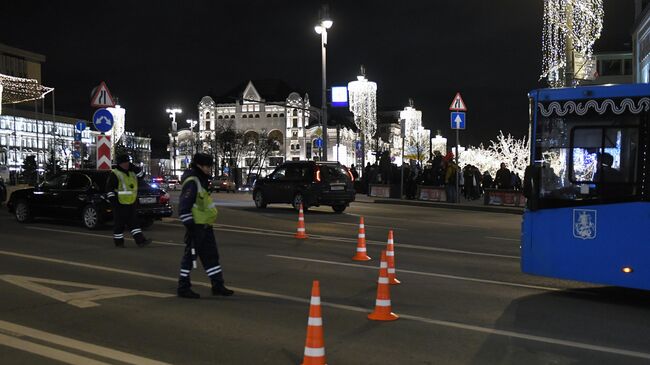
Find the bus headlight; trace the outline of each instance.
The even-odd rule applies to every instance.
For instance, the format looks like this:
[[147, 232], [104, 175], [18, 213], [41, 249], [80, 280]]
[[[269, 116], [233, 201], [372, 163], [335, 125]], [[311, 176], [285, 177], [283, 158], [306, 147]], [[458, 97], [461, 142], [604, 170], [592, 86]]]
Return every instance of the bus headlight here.
[[630, 267], [624, 267], [622, 268], [622, 272], [623, 272], [627, 274], [634, 272], [632, 271], [634, 270]]

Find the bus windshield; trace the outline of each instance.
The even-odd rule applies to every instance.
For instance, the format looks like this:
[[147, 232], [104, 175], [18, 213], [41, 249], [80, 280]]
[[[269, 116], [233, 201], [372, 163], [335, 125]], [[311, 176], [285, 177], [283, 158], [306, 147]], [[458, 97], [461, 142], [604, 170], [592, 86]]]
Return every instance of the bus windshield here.
[[567, 115], [562, 117], [554, 115], [544, 116], [541, 113], [537, 115], [534, 159], [539, 167], [538, 195], [540, 208], [591, 204], [595, 203], [639, 200], [640, 194], [639, 182], [641, 177], [639, 140], [640, 132], [640, 116], [632, 114], [624, 115], [603, 115], [595, 113], [588, 116]]

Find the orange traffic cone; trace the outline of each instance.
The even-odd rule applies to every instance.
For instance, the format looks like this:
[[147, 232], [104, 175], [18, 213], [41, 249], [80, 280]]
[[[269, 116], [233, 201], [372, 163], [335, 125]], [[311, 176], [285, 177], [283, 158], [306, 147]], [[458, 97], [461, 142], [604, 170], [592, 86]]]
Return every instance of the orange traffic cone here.
[[299, 210], [299, 216], [298, 220], [297, 231], [294, 237], [300, 239], [304, 239], [308, 238], [305, 228], [304, 215], [303, 206], [301, 202]]
[[315, 280], [313, 282], [311, 295], [310, 306], [307, 330], [307, 334], [304, 352], [303, 365], [322, 365], [326, 364], [324, 341], [323, 332], [321, 307], [319, 281]]
[[368, 319], [382, 321], [391, 321], [396, 320], [400, 317], [392, 311], [390, 296], [390, 287], [388, 283], [387, 267], [388, 267], [386, 259], [386, 251], [382, 249], [377, 292], [376, 305], [374, 311], [368, 315]]
[[365, 232], [364, 218], [361, 216], [360, 220], [358, 236], [358, 241], [356, 249], [356, 253], [352, 260], [359, 261], [367, 261], [372, 259], [367, 255], [366, 243]]
[[394, 244], [393, 235], [393, 231], [389, 230], [387, 245], [387, 249], [386, 250], [388, 267], [387, 272], [388, 274], [389, 284], [393, 285], [402, 283], [396, 278], [395, 261]]

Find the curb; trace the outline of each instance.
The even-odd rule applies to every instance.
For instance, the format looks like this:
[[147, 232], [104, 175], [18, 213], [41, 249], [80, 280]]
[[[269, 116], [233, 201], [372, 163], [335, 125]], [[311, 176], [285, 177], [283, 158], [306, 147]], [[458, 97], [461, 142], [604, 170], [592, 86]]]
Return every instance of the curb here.
[[503, 207], [476, 205], [477, 206], [448, 203], [443, 203], [419, 201], [409, 201], [385, 199], [375, 199], [373, 203], [382, 204], [390, 204], [422, 207], [441, 208], [461, 210], [477, 211], [497, 213], [513, 214], [522, 215], [524, 211], [524, 208], [508, 207]]

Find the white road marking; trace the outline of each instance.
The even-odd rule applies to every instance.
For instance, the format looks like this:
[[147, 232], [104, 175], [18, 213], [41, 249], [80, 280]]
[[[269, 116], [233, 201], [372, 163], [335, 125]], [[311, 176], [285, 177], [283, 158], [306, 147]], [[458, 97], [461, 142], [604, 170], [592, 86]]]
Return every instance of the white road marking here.
[[[242, 226], [215, 224], [214, 229], [219, 231], [248, 234], [270, 236], [293, 238], [295, 232], [291, 232], [272, 230], [268, 230], [259, 228]], [[403, 243], [395, 243], [401, 248], [405, 248], [428, 251], [467, 255], [513, 259], [520, 260], [519, 256], [479, 252], [418, 245], [407, 244]], [[28, 229], [66, 233], [95, 237], [108, 238], [112, 238], [112, 236], [82, 232], [31, 226], [27, 226]], [[358, 238], [350, 238], [310, 234], [310, 238], [327, 241], [350, 243], [356, 243]], [[178, 243], [153, 240], [152, 243], [174, 246], [185, 246], [185, 243]], [[385, 246], [386, 242], [367, 240], [366, 245]], [[179, 227], [184, 227], [179, 223], [159, 223], [165, 225]], [[223, 227], [235, 227], [233, 228], [225, 228]]]
[[[112, 235], [93, 234], [93, 233], [82, 232], [66, 230], [54, 229], [42, 227], [28, 226], [24, 228], [35, 230], [48, 231], [52, 232], [65, 233], [80, 235], [93, 237], [108, 238], [113, 239]], [[176, 246], [185, 246], [185, 244], [161, 241], [157, 241], [153, 240], [152, 243], [155, 243], [163, 245]]]
[[[48, 279], [13, 275], [0, 275], [0, 279], [23, 288], [80, 308], [87, 308], [99, 306], [95, 301], [106, 299], [139, 295], [161, 298], [166, 298], [174, 295], [169, 294], [112, 287]], [[70, 293], [57, 290], [41, 284], [47, 284], [88, 289], [90, 290], [79, 291]]]
[[[357, 223], [337, 222], [319, 222], [322, 223], [328, 223], [332, 224], [345, 225], [354, 226], [358, 227], [360, 225]], [[387, 227], [385, 226], [371, 225], [363, 223], [365, 227], [375, 228], [379, 228], [386, 229]], [[396, 230], [406, 230], [406, 228], [396, 228], [392, 227], [389, 229]]]
[[22, 338], [26, 337], [80, 351], [113, 360], [135, 365], [169, 365], [166, 363], [162, 362], [88, 343], [8, 322], [0, 320], [0, 332], [5, 333], [0, 335], [0, 345], [4, 345], [70, 364], [77, 365], [105, 365], [109, 363], [102, 362], [78, 355], [27, 341]]
[[520, 242], [521, 240], [518, 238], [514, 239], [516, 238], [499, 237], [491, 236], [486, 236], [485, 238], [489, 239], [498, 240], [512, 241], [516, 242]]
[[[482, 333], [526, 340], [586, 350], [639, 358], [650, 359], [650, 353], [647, 353], [585, 343], [581, 342], [564, 340], [550, 337], [539, 336], [511, 331], [478, 326], [423, 317], [400, 313], [402, 318], [424, 323]], [[0, 255], [9, 256], [61, 264], [129, 275], [157, 279], [176, 283], [177, 278], [167, 277], [158, 275], [113, 268], [82, 263], [5, 251], [0, 251]], [[234, 287], [232, 288], [244, 294], [280, 299], [306, 304], [311, 301], [308, 299], [273, 293]], [[321, 301], [322, 306], [363, 313], [370, 313], [371, 309]], [[210, 283], [196, 281], [195, 285], [211, 287]]]
[[[515, 287], [547, 291], [556, 291], [565, 290], [565, 289], [541, 286], [516, 283], [467, 277], [436, 273], [416, 271], [411, 270], [397, 269], [397, 273], [405, 273], [424, 276], [428, 276], [448, 279], [465, 281], [496, 285]], [[279, 255], [269, 254], [265, 256], [276, 258], [299, 261], [318, 263], [325, 264], [360, 268], [373, 270], [377, 270], [377, 267], [364, 265], [323, 260]]]

